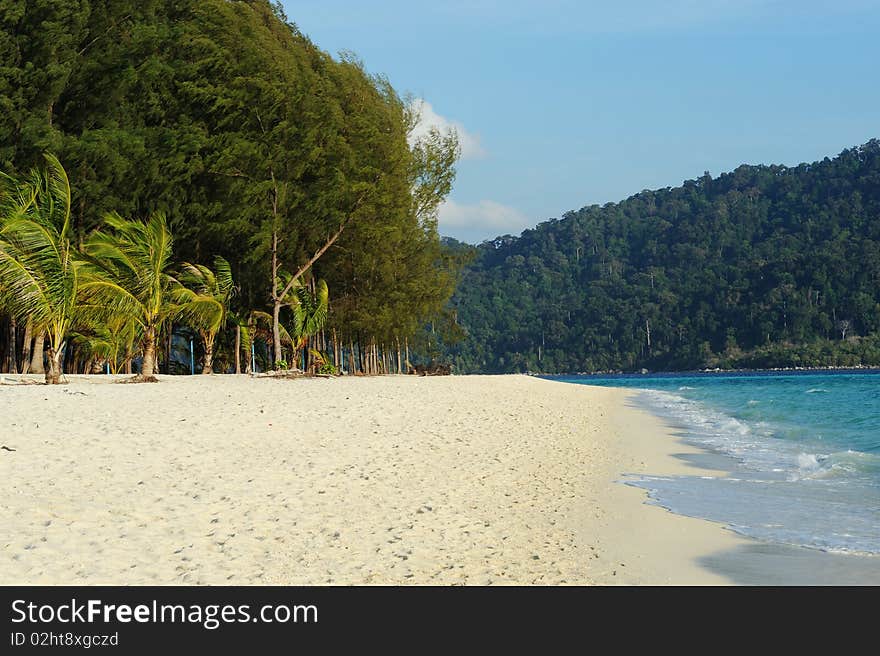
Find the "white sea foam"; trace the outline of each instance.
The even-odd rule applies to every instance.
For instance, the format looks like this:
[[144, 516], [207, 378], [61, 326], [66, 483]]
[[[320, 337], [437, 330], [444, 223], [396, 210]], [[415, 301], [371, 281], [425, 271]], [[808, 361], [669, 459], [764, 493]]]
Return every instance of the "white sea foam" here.
[[810, 471], [814, 471], [820, 467], [819, 459], [815, 454], [801, 453], [797, 456], [797, 464], [801, 470]]
[[[741, 384], [727, 397], [723, 389], [699, 388], [701, 399], [687, 398], [673, 386], [666, 391], [650, 390], [641, 396], [645, 404], [683, 430], [686, 441], [732, 458], [728, 477], [685, 476], [648, 482], [643, 477], [630, 483], [650, 490], [655, 503], [678, 513], [717, 520], [737, 531], [755, 538], [842, 553], [880, 553], [880, 527], [877, 522], [877, 493], [880, 476], [880, 442], [863, 439], [868, 450], [852, 450], [841, 444], [840, 431], [864, 433], [863, 423], [832, 424], [833, 416], [828, 416], [826, 424], [815, 422], [813, 417], [799, 414], [818, 402], [805, 400], [803, 393], [830, 395], [832, 387], [770, 387], [762, 381], [761, 386], [747, 391]], [[743, 409], [740, 417], [713, 406], [713, 400]], [[870, 413], [860, 413], [872, 420]]]

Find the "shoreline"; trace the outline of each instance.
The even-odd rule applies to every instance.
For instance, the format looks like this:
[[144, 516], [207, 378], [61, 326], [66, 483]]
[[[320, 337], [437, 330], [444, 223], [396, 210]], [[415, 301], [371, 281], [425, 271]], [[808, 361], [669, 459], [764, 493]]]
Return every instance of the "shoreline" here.
[[619, 370], [590, 372], [547, 373], [527, 372], [522, 375], [543, 378], [553, 378], [571, 376], [591, 377], [624, 376], [628, 377], [647, 376], [681, 376], [705, 374], [718, 374], [783, 373], [793, 373], [802, 372], [806, 373], [819, 372], [865, 372], [880, 371], [880, 365], [854, 365], [844, 367], [832, 366], [810, 367], [753, 368], [741, 368], [727, 369], [721, 368], [682, 370], [654, 370], [625, 371]]
[[[628, 486], [640, 492], [644, 506], [657, 508], [672, 516], [690, 519], [716, 527], [735, 540], [730, 540], [706, 534], [707, 540], [688, 555], [691, 561], [715, 577], [721, 577], [725, 584], [754, 586], [759, 585], [793, 586], [814, 585], [880, 585], [880, 556], [873, 554], [841, 553], [795, 545], [766, 541], [742, 534], [720, 522], [677, 513], [664, 506], [658, 501], [651, 502], [652, 494], [642, 486]], [[661, 458], [652, 462], [656, 469], [648, 467], [646, 473], [656, 476], [671, 475], [727, 476], [730, 456], [714, 453], [704, 448], [689, 443], [681, 429], [637, 402], [636, 398], [642, 390], [638, 388], [616, 388], [629, 391], [629, 405], [649, 417], [645, 420], [676, 447], [667, 454], [676, 462], [670, 469], [669, 459]], [[633, 528], [638, 528], [638, 522], [633, 521]]]
[[719, 585], [743, 581], [737, 571], [754, 566], [755, 556], [738, 565], [717, 558], [754, 548], [755, 542], [708, 520], [680, 516], [647, 502], [647, 491], [624, 483], [628, 474], [724, 473], [697, 467], [701, 451], [680, 441], [659, 419], [632, 404], [633, 390], [562, 383], [522, 375], [425, 377], [399, 376], [280, 380], [231, 376], [161, 376], [157, 385], [116, 385], [103, 376], [73, 376], [65, 386], [0, 385], [0, 441], [16, 451], [0, 451], [0, 509], [9, 520], [0, 555], [0, 584], [401, 585], [611, 585], [628, 584]]
[[651, 504], [647, 490], [627, 484], [627, 480], [642, 475], [684, 475], [724, 476], [726, 472], [701, 466], [697, 460], [705, 451], [683, 441], [659, 418], [633, 402], [637, 391], [625, 388], [593, 388], [614, 390], [619, 394], [605, 439], [616, 453], [602, 472], [605, 484], [598, 487], [597, 505], [612, 511], [584, 516], [580, 528], [582, 535], [595, 535], [614, 561], [619, 561], [623, 566], [612, 568], [596, 578], [596, 583], [604, 585], [731, 585], [734, 581], [725, 573], [712, 570], [704, 565], [702, 560], [720, 552], [734, 550], [753, 542], [716, 522], [676, 514], [659, 505]]

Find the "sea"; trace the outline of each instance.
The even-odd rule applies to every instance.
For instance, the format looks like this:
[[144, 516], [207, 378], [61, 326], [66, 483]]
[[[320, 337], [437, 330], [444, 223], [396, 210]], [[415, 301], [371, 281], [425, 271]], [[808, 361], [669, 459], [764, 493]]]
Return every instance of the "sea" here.
[[743, 535], [765, 542], [844, 554], [880, 554], [880, 372], [859, 370], [849, 371], [698, 373], [545, 376], [568, 383], [633, 388], [637, 390], [636, 402], [672, 425], [681, 439], [704, 450], [713, 468], [726, 470], [727, 476], [686, 475], [668, 476], [646, 474], [627, 478], [625, 482], [647, 490], [651, 501], [675, 513], [716, 521]]

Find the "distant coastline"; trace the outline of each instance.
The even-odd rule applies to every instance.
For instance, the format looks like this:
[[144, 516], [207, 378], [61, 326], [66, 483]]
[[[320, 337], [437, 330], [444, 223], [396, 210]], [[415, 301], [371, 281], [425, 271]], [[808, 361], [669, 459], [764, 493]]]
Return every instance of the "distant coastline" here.
[[856, 366], [838, 367], [834, 366], [762, 368], [711, 368], [691, 370], [659, 370], [655, 371], [647, 370], [632, 371], [614, 370], [587, 372], [571, 372], [557, 373], [525, 372], [525, 375], [541, 377], [576, 376], [637, 376], [713, 374], [747, 373], [764, 373], [821, 372], [825, 371], [836, 372], [853, 372], [880, 371], [880, 365], [860, 365]]

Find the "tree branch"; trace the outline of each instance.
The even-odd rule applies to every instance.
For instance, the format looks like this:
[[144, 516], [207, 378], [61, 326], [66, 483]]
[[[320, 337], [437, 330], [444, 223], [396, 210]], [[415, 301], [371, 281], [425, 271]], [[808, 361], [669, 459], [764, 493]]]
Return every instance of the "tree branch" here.
[[93, 45], [106, 36], [112, 31], [117, 28], [131, 17], [130, 13], [118, 21], [118, 23], [114, 23], [102, 34], [98, 36], [93, 39], [82, 48], [77, 54], [77, 56], [81, 56]]
[[[281, 293], [279, 298], [284, 298], [292, 288], [295, 283], [337, 240], [341, 235], [346, 227], [351, 221], [356, 211], [365, 201], [369, 191], [365, 190], [360, 196], [352, 207], [347, 217], [341, 224], [339, 228], [328, 240], [314, 255], [307, 263], [300, 267], [298, 271], [293, 275]], [[373, 184], [377, 183], [381, 176], [381, 172], [376, 178]]]

